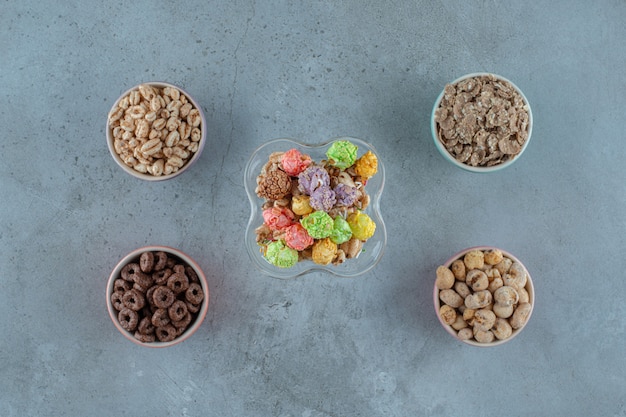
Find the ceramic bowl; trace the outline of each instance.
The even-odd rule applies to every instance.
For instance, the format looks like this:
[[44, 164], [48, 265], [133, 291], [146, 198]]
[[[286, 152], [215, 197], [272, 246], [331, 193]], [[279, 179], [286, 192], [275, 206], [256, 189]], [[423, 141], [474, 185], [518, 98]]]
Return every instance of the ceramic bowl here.
[[443, 304], [440, 298], [440, 291], [435, 284], [433, 294], [433, 300], [435, 309], [435, 313], [443, 328], [454, 338], [466, 344], [479, 347], [494, 347], [508, 342], [517, 337], [528, 324], [530, 320], [535, 303], [535, 295], [533, 283], [531, 276], [522, 262], [512, 254], [504, 250], [491, 246], [477, 246], [462, 250], [451, 257], [441, 265], [450, 268], [453, 262], [460, 259], [462, 260], [468, 252], [478, 250], [484, 252], [494, 250], [500, 250], [504, 256], [509, 258], [512, 261], [520, 264], [526, 272], [526, 284], [524, 288], [528, 294], [528, 301], [530, 304], [530, 310], [528, 313], [527, 318], [523, 326], [517, 329], [512, 330], [512, 334], [507, 338], [500, 340], [496, 337], [492, 342], [486, 343], [482, 343], [473, 339], [467, 340], [460, 338], [457, 331], [450, 325], [445, 322], [439, 313]]
[[[373, 146], [359, 139], [350, 137], [340, 137], [321, 144], [312, 145], [303, 143], [292, 139], [278, 139], [272, 140], [258, 147], [252, 154], [244, 170], [244, 183], [251, 210], [245, 234], [245, 245], [253, 265], [264, 274], [277, 278], [286, 279], [294, 278], [315, 271], [320, 271], [340, 277], [354, 277], [369, 271], [377, 265], [384, 253], [387, 238], [385, 225], [380, 208], [380, 201], [385, 181], [385, 169], [380, 155]], [[325, 153], [332, 143], [338, 140], [348, 140], [358, 147], [358, 158], [369, 150], [378, 157], [378, 172], [368, 180], [365, 188], [370, 198], [370, 203], [365, 211], [375, 223], [376, 227], [374, 235], [363, 244], [363, 248], [358, 257], [347, 259], [339, 265], [321, 265], [308, 260], [297, 262], [295, 266], [288, 268], [280, 268], [269, 263], [263, 256], [261, 248], [257, 242], [255, 230], [264, 223], [262, 212], [262, 206], [265, 200], [257, 196], [255, 192], [258, 177], [263, 167], [268, 161], [270, 154], [277, 152], [283, 152], [293, 149], [297, 149], [304, 154], [308, 154], [315, 163], [327, 159]]]
[[529, 102], [523, 92], [511, 81], [501, 76], [490, 73], [483, 72], [468, 74], [458, 78], [450, 83], [454, 85], [471, 78], [490, 76], [495, 77], [496, 81], [502, 81], [509, 84], [521, 97], [524, 103], [524, 108], [527, 112], [528, 116], [527, 138], [521, 147], [521, 150], [512, 158], [492, 166], [475, 166], [471, 165], [467, 162], [460, 162], [446, 147], [442, 141], [440, 134], [439, 123], [436, 121], [435, 114], [441, 103], [444, 97], [445, 88], [440, 94], [436, 100], [431, 115], [431, 132], [436, 148], [445, 159], [454, 165], [467, 171], [478, 173], [487, 173], [501, 170], [511, 165], [521, 158], [529, 143], [531, 138], [533, 125], [533, 120], [531, 108]]
[[[108, 148], [113, 159], [121, 169], [130, 175], [136, 178], [148, 181], [161, 181], [171, 179], [181, 174], [190, 168], [200, 157], [206, 142], [206, 133], [207, 129], [205, 115], [199, 103], [188, 93], [180, 87], [166, 82], [147, 82], [134, 86], [126, 91], [115, 101], [107, 118], [106, 127], [106, 135]], [[190, 153], [183, 165], [176, 171], [168, 174], [154, 175], [140, 167], [134, 168], [140, 161], [133, 162], [132, 166], [124, 162], [120, 155], [116, 150], [113, 128], [111, 123], [112, 117], [119, 109], [120, 102], [133, 91], [138, 91], [141, 85], [149, 85], [161, 89], [168, 87], [177, 89], [199, 112], [201, 121], [199, 125], [201, 132], [196, 151], [192, 153], [187, 147], [182, 148]], [[162, 118], [167, 118], [167, 114], [159, 114], [152, 117]], [[164, 156], [160, 156], [159, 159], [167, 160]], [[187, 118], [181, 117], [184, 122]], [[161, 146], [165, 147], [164, 140]]]
[[[205, 275], [199, 265], [189, 256], [180, 250], [166, 246], [155, 246], [157, 245], [138, 248], [125, 255], [118, 263], [112, 271], [108, 279], [106, 290], [106, 304], [109, 315], [114, 325], [123, 336], [129, 340], [141, 346], [153, 348], [159, 348], [170, 347], [186, 340], [196, 332], [202, 323], [206, 315], [209, 303], [209, 289]], [[177, 263], [191, 267], [197, 276], [200, 285], [204, 294], [204, 298], [199, 305], [199, 310], [192, 314], [192, 320], [186, 329], [173, 340], [166, 342], [157, 341], [147, 342], [138, 340], [135, 336], [135, 332], [126, 330], [120, 323], [118, 310], [114, 307], [111, 296], [114, 291], [116, 280], [121, 279], [122, 270], [128, 263], [139, 263], [141, 254], [149, 251], [154, 253], [159, 252], [165, 252], [169, 258], [175, 259]], [[178, 298], [184, 298], [184, 294], [180, 294]]]

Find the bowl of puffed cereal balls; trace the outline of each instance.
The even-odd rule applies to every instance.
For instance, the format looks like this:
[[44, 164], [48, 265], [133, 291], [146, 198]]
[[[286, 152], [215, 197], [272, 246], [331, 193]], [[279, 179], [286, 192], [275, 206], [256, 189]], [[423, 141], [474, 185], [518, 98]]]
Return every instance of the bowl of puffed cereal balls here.
[[480, 246], [466, 249], [454, 255], [443, 264], [437, 267], [433, 296], [436, 314], [444, 329], [456, 339], [473, 346], [488, 347], [500, 345], [513, 339], [525, 328], [532, 314], [535, 296], [532, 279], [526, 268], [519, 259], [504, 250], [488, 246]]
[[142, 180], [153, 181], [167, 180], [176, 177], [186, 170], [198, 160], [206, 142], [206, 122], [204, 113], [197, 101], [180, 87], [164, 82], [147, 82], [128, 89], [114, 103], [107, 117], [106, 134], [109, 151], [117, 164], [127, 173]]
[[172, 346], [187, 339], [198, 330], [206, 315], [209, 303], [209, 290], [206, 278], [201, 268], [191, 257], [179, 250], [166, 246], [145, 246], [132, 251], [120, 260], [109, 276], [106, 291], [106, 302], [109, 315], [113, 323], [123, 336], [141, 346], [159, 348]]
[[341, 277], [354, 277], [370, 270], [381, 260], [386, 243], [386, 231], [380, 208], [380, 200], [385, 180], [385, 170], [376, 150], [372, 145], [353, 137], [338, 137], [322, 144], [309, 145], [290, 139], [274, 139], [260, 146], [252, 153], [244, 172], [244, 183], [251, 207], [245, 238], [246, 248], [254, 265], [267, 275], [277, 278], [293, 278], [314, 271], [321, 271]]
[[435, 146], [444, 158], [456, 166], [468, 171], [482, 173], [497, 171], [509, 166], [519, 159], [527, 147], [531, 137], [533, 122], [531, 107], [523, 92], [512, 82], [501, 76], [489, 73], [473, 73], [461, 77], [447, 84], [436, 100], [432, 111], [431, 122], [431, 130]]

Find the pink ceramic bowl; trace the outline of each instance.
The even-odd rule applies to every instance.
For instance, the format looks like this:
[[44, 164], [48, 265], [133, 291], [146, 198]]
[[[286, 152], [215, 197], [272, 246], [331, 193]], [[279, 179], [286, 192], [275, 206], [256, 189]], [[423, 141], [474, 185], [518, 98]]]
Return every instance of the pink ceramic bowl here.
[[[206, 278], [200, 266], [190, 257], [180, 250], [165, 246], [146, 246], [134, 250], [122, 258], [115, 267], [109, 276], [106, 289], [106, 303], [109, 315], [113, 323], [120, 333], [129, 340], [141, 346], [155, 348], [160, 348], [169, 347], [179, 343], [191, 337], [198, 329], [202, 323], [206, 315], [209, 303], [209, 290]], [[120, 323], [120, 312], [113, 306], [112, 297], [116, 284], [116, 280], [121, 279], [121, 274], [124, 267], [130, 263], [139, 263], [140, 255], [145, 252], [165, 252], [169, 258], [175, 259], [177, 263], [191, 267], [198, 279], [198, 283], [201, 286], [204, 297], [200, 303], [198, 311], [191, 314], [191, 321], [184, 331], [180, 332], [173, 340], [165, 342], [158, 341], [158, 338], [151, 342], [143, 341], [138, 340], [135, 336], [135, 331], [127, 331]], [[178, 299], [185, 298], [182, 292]]]
[[[199, 103], [188, 93], [180, 87], [166, 82], [146, 82], [135, 86], [125, 91], [114, 103], [107, 118], [106, 127], [106, 135], [108, 148], [113, 159], [120, 168], [130, 175], [136, 178], [148, 181], [161, 181], [173, 178], [181, 174], [192, 166], [200, 157], [206, 142], [207, 129], [205, 115]], [[142, 169], [139, 169], [139, 165], [147, 165], [142, 163], [136, 158], [126, 163], [118, 152], [123, 147], [130, 143], [114, 137], [114, 125], [120, 121], [111, 121], [119, 115], [120, 105], [122, 100], [132, 92], [137, 91], [144, 85], [148, 85], [161, 90], [167, 88], [178, 90], [182, 97], [184, 95], [189, 103], [199, 112], [200, 119], [200, 123], [199, 127], [201, 132], [200, 138], [197, 142], [197, 149], [194, 151], [189, 147], [182, 145], [183, 140], [179, 140], [176, 146], [190, 153], [188, 157], [182, 166], [177, 171], [167, 174], [155, 175]], [[163, 156], [156, 157], [156, 152], [154, 161], [161, 159], [165, 162], [167, 158]], [[165, 114], [158, 114], [156, 118], [169, 117]], [[152, 120], [147, 113], [144, 118]], [[190, 121], [182, 116], [181, 121]], [[167, 146], [164, 140], [162, 140], [163, 147]], [[134, 131], [132, 137], [138, 132]], [[145, 137], [145, 142], [149, 139]], [[138, 168], [133, 168], [134, 164]]]
[[[495, 338], [490, 342], [479, 342], [473, 338], [469, 339], [465, 339], [459, 336], [459, 331], [452, 326], [446, 323], [440, 314], [440, 308], [445, 304], [441, 301], [440, 294], [440, 289], [434, 284], [433, 299], [436, 315], [444, 329], [453, 337], [458, 340], [469, 345], [481, 347], [491, 347], [503, 344], [511, 340], [521, 333], [521, 332], [527, 325], [531, 317], [535, 302], [535, 296], [533, 282], [531, 277], [523, 263], [512, 254], [504, 250], [491, 246], [478, 246], [468, 248], [461, 251], [452, 256], [442, 265], [450, 269], [453, 262], [457, 260], [463, 260], [464, 256], [469, 252], [478, 250], [481, 251], [500, 250], [505, 257], [521, 265], [526, 274], [526, 283], [524, 287], [528, 297], [528, 302], [530, 305], [530, 309], [527, 313], [526, 319], [524, 323], [521, 327], [512, 330], [511, 335], [506, 338], [501, 339]], [[484, 308], [493, 310], [493, 300], [490, 305]], [[457, 307], [457, 315], [462, 314]], [[507, 322], [510, 322], [511, 318], [506, 318]], [[517, 307], [521, 302], [515, 304]], [[461, 308], [465, 308], [464, 304]], [[459, 283], [459, 280], [454, 281]]]

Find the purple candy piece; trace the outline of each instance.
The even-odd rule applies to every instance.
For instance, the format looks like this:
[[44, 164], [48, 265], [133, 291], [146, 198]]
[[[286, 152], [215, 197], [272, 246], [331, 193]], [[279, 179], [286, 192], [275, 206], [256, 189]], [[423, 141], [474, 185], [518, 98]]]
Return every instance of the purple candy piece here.
[[328, 186], [323, 186], [315, 189], [310, 196], [309, 204], [314, 210], [321, 211], [327, 211], [331, 210], [334, 206], [336, 202], [335, 192]]
[[342, 206], [351, 207], [356, 201], [358, 197], [358, 192], [356, 188], [352, 186], [346, 184], [340, 183], [334, 189], [335, 194], [336, 198], [336, 205]]
[[298, 177], [299, 186], [300, 191], [308, 195], [312, 195], [313, 191], [320, 187], [328, 187], [330, 183], [330, 178], [328, 172], [323, 168], [319, 166], [310, 166], [299, 174]]

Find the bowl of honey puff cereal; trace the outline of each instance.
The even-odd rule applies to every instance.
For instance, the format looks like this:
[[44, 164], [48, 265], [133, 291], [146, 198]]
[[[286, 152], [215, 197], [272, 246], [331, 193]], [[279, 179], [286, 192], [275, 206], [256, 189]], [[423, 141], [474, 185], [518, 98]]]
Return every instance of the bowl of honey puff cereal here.
[[309, 145], [290, 139], [276, 139], [263, 144], [254, 151], [244, 170], [244, 185], [252, 208], [246, 231], [245, 245], [253, 264], [265, 274], [277, 278], [293, 278], [314, 271], [322, 271], [340, 277], [354, 277], [370, 270], [381, 260], [386, 243], [386, 231], [380, 208], [380, 200], [385, 180], [385, 168], [373, 146], [359, 139], [350, 137], [339, 137], [318, 145]]
[[200, 156], [206, 141], [206, 120], [200, 105], [186, 92], [180, 87], [164, 82], [147, 82], [131, 88], [123, 93], [113, 105], [108, 115], [106, 129], [108, 148], [116, 163], [127, 173], [137, 178], [149, 181], [157, 181], [170, 179], [179, 175], [195, 163]]
[[444, 329], [456, 339], [473, 346], [488, 347], [500, 345], [514, 339], [524, 328], [530, 319], [534, 305], [534, 289], [532, 279], [526, 268], [519, 259], [504, 250], [488, 246], [481, 246], [466, 249], [454, 255], [443, 264], [437, 267], [433, 296], [436, 314]]
[[109, 276], [106, 291], [106, 302], [109, 315], [113, 323], [123, 336], [135, 343], [145, 347], [160, 348], [172, 346], [189, 338], [200, 326], [206, 315], [209, 302], [209, 291], [206, 278], [202, 270], [194, 260], [180, 250], [165, 246], [145, 246], [132, 251], [120, 260]]
[[488, 73], [473, 73], [461, 77], [446, 85], [444, 89], [438, 97], [433, 108], [431, 119], [431, 130], [435, 146], [446, 160], [467, 171], [483, 173], [497, 171], [509, 166], [518, 160], [527, 147], [531, 137], [533, 122], [531, 107], [523, 92], [510, 81], [501, 76]]

